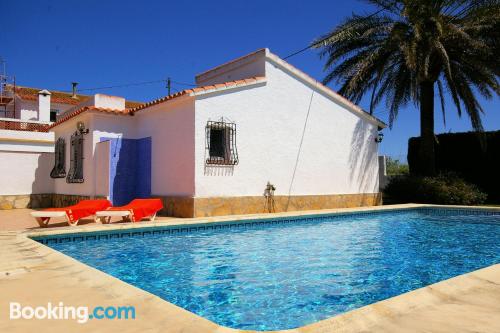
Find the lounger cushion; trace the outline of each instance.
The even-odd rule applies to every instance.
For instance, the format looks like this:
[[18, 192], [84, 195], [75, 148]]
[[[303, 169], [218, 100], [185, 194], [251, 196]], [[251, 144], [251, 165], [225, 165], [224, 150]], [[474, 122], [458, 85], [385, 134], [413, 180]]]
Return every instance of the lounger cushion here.
[[[79, 220], [79, 219], [94, 215], [97, 211], [101, 211], [111, 206], [111, 201], [104, 199], [99, 199], [95, 200], [83, 200], [76, 204], [71, 206], [58, 208], [51, 208], [38, 212], [41, 213], [62, 212], [67, 214], [69, 221], [73, 223]], [[39, 217], [46, 217], [48, 218], [53, 216], [36, 216]]]
[[[162, 200], [158, 199], [134, 199], [128, 204], [123, 206], [115, 207], [111, 207], [107, 209], [108, 212], [117, 211], [126, 211], [130, 212], [130, 217], [133, 222], [139, 221], [143, 218], [153, 215], [163, 208]], [[106, 216], [111, 216], [110, 214]]]
[[34, 217], [45, 217], [49, 218], [56, 217], [62, 217], [66, 216], [66, 212], [64, 211], [37, 211], [35, 212], [31, 212], [31, 215]]
[[115, 211], [113, 210], [105, 210], [107, 211], [102, 211], [96, 212], [96, 216], [101, 217], [117, 217], [115, 216], [122, 217], [127, 216], [131, 214], [132, 213], [128, 210]]

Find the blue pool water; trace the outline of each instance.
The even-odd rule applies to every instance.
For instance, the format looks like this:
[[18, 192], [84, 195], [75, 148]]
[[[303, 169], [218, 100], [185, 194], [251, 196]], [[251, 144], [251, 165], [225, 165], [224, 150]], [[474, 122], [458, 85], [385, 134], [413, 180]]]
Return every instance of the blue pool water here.
[[163, 234], [150, 234], [133, 237], [78, 241], [52, 243], [47, 241], [51, 247], [118, 278], [221, 325], [243, 329], [268, 330], [295, 328], [446, 279], [500, 262], [500, 215], [477, 215], [456, 211], [446, 213], [427, 209], [356, 216], [327, 217], [245, 227]]

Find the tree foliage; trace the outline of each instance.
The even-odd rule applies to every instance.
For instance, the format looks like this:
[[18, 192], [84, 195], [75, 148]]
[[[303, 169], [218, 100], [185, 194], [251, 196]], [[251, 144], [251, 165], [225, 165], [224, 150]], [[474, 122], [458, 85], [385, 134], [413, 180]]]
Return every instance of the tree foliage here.
[[477, 99], [477, 93], [488, 99], [500, 94], [498, 78], [500, 71], [500, 0], [364, 0], [378, 7], [379, 11], [371, 15], [353, 15], [327, 34], [313, 42], [313, 46], [320, 49], [320, 56], [326, 60], [324, 68], [327, 74], [323, 81], [326, 85], [334, 80], [341, 85], [339, 93], [358, 103], [365, 94], [371, 93], [370, 113], [384, 99], [389, 112], [389, 125], [392, 126], [400, 108], [412, 102], [419, 106], [421, 102], [421, 84], [426, 81], [436, 87], [441, 104], [441, 112], [445, 113], [444, 93], [449, 93], [460, 116], [465, 111], [475, 130], [482, 131], [481, 114], [483, 110]]
[[386, 162], [386, 169], [387, 175], [391, 176], [394, 175], [399, 175], [408, 174], [409, 172], [409, 165], [404, 163], [401, 163], [398, 159], [394, 159], [390, 157], [387, 157]]

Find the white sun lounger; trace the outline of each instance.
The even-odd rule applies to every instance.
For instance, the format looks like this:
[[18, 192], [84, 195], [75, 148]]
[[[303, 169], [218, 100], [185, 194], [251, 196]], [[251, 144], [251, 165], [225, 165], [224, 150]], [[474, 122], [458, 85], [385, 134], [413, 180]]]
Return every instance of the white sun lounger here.
[[104, 210], [111, 206], [111, 202], [106, 199], [92, 199], [88, 200], [82, 200], [74, 205], [65, 207], [45, 209], [46, 210], [31, 212], [31, 216], [33, 216], [41, 227], [47, 227], [51, 218], [58, 217], [65, 217], [67, 223], [71, 226], [76, 226], [81, 219], [94, 216], [96, 211]]
[[[111, 218], [114, 217], [120, 217], [124, 220], [122, 221], [127, 221], [131, 222], [131, 211], [127, 210], [122, 210], [124, 211], [102, 211], [96, 212], [96, 216], [95, 220], [96, 222], [105, 223], [105, 224], [110, 223]], [[151, 220], [152, 221], [154, 220], [155, 216], [153, 216]]]
[[78, 220], [74, 223], [71, 222], [66, 212], [62, 211], [34, 211], [36, 212], [31, 212], [31, 216], [33, 216], [41, 227], [46, 227], [48, 224], [51, 218], [60, 217], [64, 217], [66, 218], [66, 222], [71, 226], [75, 226], [78, 224]]
[[101, 211], [97, 211], [95, 215], [96, 222], [106, 223], [110, 223], [111, 217], [121, 217], [125, 221], [134, 222], [138, 222], [147, 217], [150, 221], [154, 221], [157, 213], [164, 207], [160, 199], [150, 198], [152, 199], [136, 199], [132, 200], [129, 204], [122, 206], [116, 207], [112, 207]]

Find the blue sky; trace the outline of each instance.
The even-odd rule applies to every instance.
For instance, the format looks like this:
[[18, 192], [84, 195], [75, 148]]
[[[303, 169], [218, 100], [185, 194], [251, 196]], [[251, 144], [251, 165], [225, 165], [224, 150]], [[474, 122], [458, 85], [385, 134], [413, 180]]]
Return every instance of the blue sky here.
[[[359, 1], [283, 1], [279, 0], [227, 1], [97, 1], [93, 0], [83, 1], [64, 0], [43, 2], [2, 0], [0, 4], [2, 15], [2, 30], [0, 34], [0, 55], [7, 63], [8, 74], [15, 75], [19, 85], [70, 91], [70, 82], [77, 81], [81, 89], [157, 80], [169, 77], [178, 82], [193, 83], [195, 74], [262, 47], [267, 47], [279, 56], [284, 57], [308, 45], [312, 40], [328, 31], [352, 13], [372, 13], [374, 8]], [[408, 138], [419, 134], [418, 110], [411, 105], [400, 111], [400, 115], [392, 130], [385, 130], [385, 137], [380, 147], [380, 152], [405, 160]], [[167, 94], [163, 82], [145, 85], [84, 92], [89, 93], [101, 92], [123, 96], [132, 100], [147, 101]], [[287, 60], [320, 81], [323, 77], [322, 62], [315, 51], [308, 51]], [[463, 131], [470, 130], [470, 122], [465, 116], [460, 120], [448, 99], [447, 126], [444, 128], [439, 109], [436, 118], [436, 132]], [[483, 122], [487, 130], [500, 130], [500, 102], [498, 98], [482, 103], [486, 111]], [[381, 104], [375, 112], [383, 120], [388, 120], [385, 105]], [[181, 90], [187, 87], [174, 83], [173, 89]], [[368, 103], [365, 99], [359, 104], [368, 110]]]

